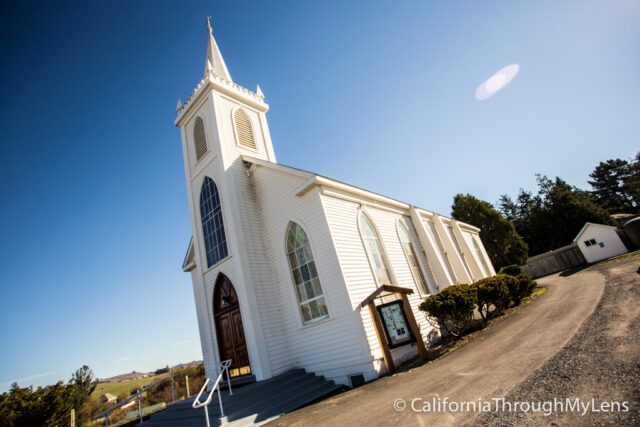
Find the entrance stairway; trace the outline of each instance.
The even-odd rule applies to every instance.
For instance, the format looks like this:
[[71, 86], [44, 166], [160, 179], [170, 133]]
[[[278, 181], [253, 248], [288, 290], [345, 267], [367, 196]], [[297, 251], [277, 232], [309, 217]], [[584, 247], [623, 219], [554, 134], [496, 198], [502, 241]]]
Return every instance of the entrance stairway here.
[[[211, 426], [227, 425], [237, 427], [263, 424], [281, 415], [340, 392], [344, 387], [315, 374], [307, 372], [303, 369], [295, 369], [266, 380], [252, 383], [233, 391], [233, 395], [229, 395], [226, 387], [222, 389], [222, 397], [225, 416], [221, 419], [217, 396], [214, 396], [208, 408], [210, 422]], [[204, 409], [195, 409], [191, 408], [194, 398], [190, 398], [176, 403], [170, 406], [166, 410], [154, 414], [143, 422], [143, 426], [163, 426], [206, 427]]]

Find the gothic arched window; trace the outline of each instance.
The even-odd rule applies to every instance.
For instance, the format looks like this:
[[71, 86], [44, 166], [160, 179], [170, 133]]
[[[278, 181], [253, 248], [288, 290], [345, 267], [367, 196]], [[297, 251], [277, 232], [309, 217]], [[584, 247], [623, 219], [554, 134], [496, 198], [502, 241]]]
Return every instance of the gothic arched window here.
[[194, 145], [195, 149], [196, 161], [199, 161], [207, 153], [208, 149], [206, 138], [204, 122], [202, 118], [199, 116], [194, 120], [193, 135]]
[[302, 317], [304, 325], [310, 323], [321, 320], [328, 317], [328, 311], [308, 238], [303, 228], [298, 224], [294, 222], [290, 222], [287, 231], [286, 245], [287, 247], [287, 254]]
[[[398, 235], [413, 276], [418, 287], [423, 294], [427, 294], [431, 293], [428, 288], [426, 280], [419, 263], [417, 253], [407, 227], [401, 220], [398, 220], [397, 227]], [[435, 280], [429, 266], [429, 273], [432, 285], [435, 285]]]
[[360, 216], [359, 227], [362, 238], [365, 245], [365, 249], [376, 279], [378, 287], [385, 285], [392, 285], [391, 273], [383, 250], [382, 245], [375, 228], [370, 220], [364, 212], [360, 212]]
[[256, 145], [254, 132], [251, 120], [247, 114], [243, 109], [239, 108], [233, 114], [234, 119], [237, 142], [238, 145], [243, 147], [248, 148], [255, 150], [257, 149]]
[[217, 186], [211, 178], [206, 177], [202, 185], [200, 200], [200, 209], [204, 240], [207, 259], [207, 265], [209, 268], [228, 256], [228, 252], [226, 242], [226, 237], [224, 229], [223, 218]]

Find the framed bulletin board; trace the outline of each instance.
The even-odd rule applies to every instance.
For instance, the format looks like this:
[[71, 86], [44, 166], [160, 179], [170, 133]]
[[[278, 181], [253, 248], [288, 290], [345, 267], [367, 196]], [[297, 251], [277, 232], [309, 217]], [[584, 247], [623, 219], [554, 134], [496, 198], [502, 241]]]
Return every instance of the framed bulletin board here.
[[389, 348], [394, 348], [414, 342], [415, 340], [408, 322], [406, 314], [404, 311], [402, 300], [398, 300], [383, 304], [376, 307], [381, 317], [387, 339], [389, 343]]

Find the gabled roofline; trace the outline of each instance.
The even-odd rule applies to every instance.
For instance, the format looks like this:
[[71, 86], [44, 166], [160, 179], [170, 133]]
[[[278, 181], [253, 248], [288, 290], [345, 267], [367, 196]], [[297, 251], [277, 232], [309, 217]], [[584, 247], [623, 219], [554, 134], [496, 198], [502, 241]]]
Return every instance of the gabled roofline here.
[[[242, 158], [245, 162], [261, 166], [307, 179], [307, 180], [297, 191], [296, 195], [302, 197], [316, 186], [321, 186], [345, 192], [358, 197], [367, 198], [390, 206], [408, 211], [412, 205], [376, 193], [311, 172], [288, 166], [248, 156], [243, 155]], [[480, 232], [480, 228], [460, 221], [456, 221], [460, 226], [471, 232]], [[429, 217], [437, 214], [420, 208], [417, 208], [421, 215]], [[438, 214], [441, 217], [455, 221], [457, 220]]]
[[587, 222], [585, 224], [573, 240], [573, 242], [577, 242], [577, 241], [589, 225], [592, 225], [607, 228], [613, 229], [617, 229], [617, 227], [608, 225], [595, 223]]
[[305, 178], [309, 178], [315, 175], [315, 173], [277, 163], [271, 162], [267, 160], [259, 159], [251, 156], [243, 155], [242, 156], [243, 161], [257, 165], [262, 166], [276, 170], [281, 172], [290, 174]]
[[186, 272], [193, 270], [196, 266], [194, 258], [194, 252], [193, 237], [191, 237], [189, 243], [187, 251], [185, 255], [185, 256], [182, 267], [183, 271]]

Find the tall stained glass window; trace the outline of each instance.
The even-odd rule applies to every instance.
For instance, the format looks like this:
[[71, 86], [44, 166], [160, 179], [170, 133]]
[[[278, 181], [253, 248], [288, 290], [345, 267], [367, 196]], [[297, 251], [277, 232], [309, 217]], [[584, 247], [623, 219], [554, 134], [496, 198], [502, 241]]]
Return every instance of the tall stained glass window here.
[[216, 185], [211, 178], [205, 177], [201, 190], [200, 205], [200, 209], [204, 240], [208, 267], [215, 265], [221, 260], [227, 257], [228, 253], [224, 228], [223, 219], [218, 190]]

